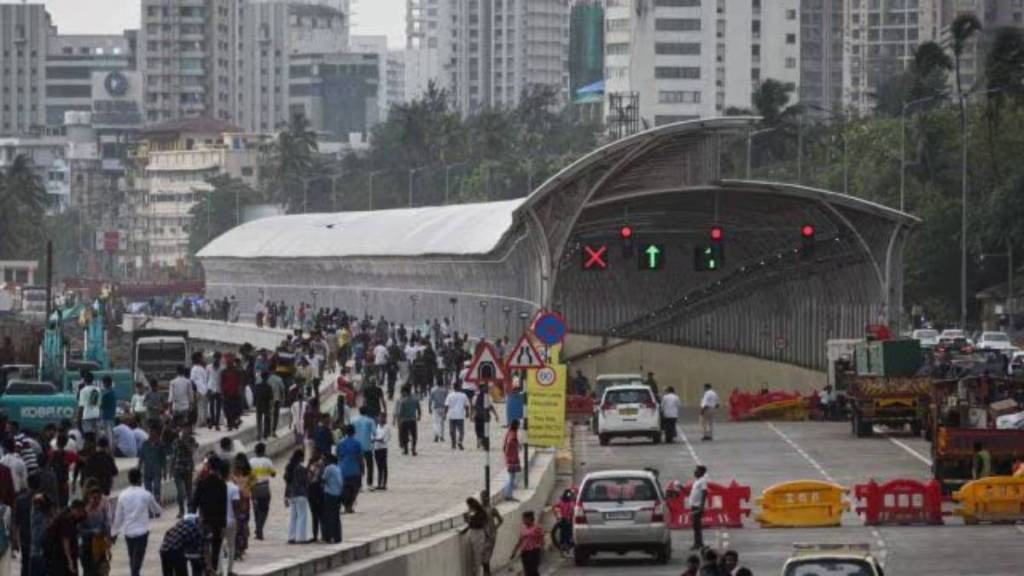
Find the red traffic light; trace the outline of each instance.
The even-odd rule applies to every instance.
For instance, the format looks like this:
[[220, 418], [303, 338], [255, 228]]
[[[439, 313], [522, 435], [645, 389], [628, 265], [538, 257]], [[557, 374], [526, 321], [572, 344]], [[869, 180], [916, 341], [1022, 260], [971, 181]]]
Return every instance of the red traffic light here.
[[623, 225], [620, 229], [620, 236], [624, 239], [628, 239], [632, 238], [634, 232], [632, 226], [628, 225]]
[[722, 228], [718, 226], [713, 226], [710, 231], [710, 238], [714, 241], [719, 241], [723, 239], [724, 233]]
[[806, 238], [813, 237], [815, 233], [815, 229], [813, 225], [806, 224], [801, 227], [801, 235]]

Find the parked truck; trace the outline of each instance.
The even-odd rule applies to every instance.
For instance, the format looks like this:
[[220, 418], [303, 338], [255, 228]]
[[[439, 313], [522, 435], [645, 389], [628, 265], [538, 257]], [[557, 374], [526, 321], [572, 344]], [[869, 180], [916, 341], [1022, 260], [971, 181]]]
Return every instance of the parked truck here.
[[133, 331], [132, 364], [132, 371], [135, 381], [148, 383], [155, 378], [159, 390], [165, 390], [170, 380], [174, 378], [179, 366], [188, 366], [191, 362], [191, 351], [188, 331], [148, 329]]

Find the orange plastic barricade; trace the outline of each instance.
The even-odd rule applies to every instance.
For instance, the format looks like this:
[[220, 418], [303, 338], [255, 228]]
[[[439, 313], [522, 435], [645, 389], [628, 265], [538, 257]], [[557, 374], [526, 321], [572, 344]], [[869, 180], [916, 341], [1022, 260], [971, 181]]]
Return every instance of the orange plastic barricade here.
[[798, 392], [772, 391], [761, 393], [742, 392], [738, 390], [733, 390], [729, 397], [729, 411], [731, 420], [738, 421], [767, 417], [773, 418], [780, 407], [786, 414], [790, 413], [786, 409], [793, 407], [802, 407], [805, 418], [807, 406]]
[[762, 508], [755, 518], [763, 527], [817, 527], [840, 526], [843, 512], [849, 509], [849, 503], [843, 497], [849, 490], [837, 484], [815, 480], [799, 480], [777, 484], [767, 488], [756, 502]]
[[955, 510], [954, 514], [962, 516], [966, 524], [976, 524], [980, 522], [1013, 522], [1024, 520], [1024, 479], [1007, 476], [994, 476], [969, 482], [953, 494], [953, 500], [960, 503], [961, 507]]
[[[743, 516], [750, 516], [751, 510], [744, 505], [750, 500], [751, 491], [749, 486], [741, 486], [734, 480], [728, 485], [709, 482], [705, 508], [702, 518], [702, 526], [708, 528], [743, 528]], [[669, 483], [666, 488], [666, 503], [669, 513], [669, 527], [673, 529], [690, 528], [692, 519], [687, 500], [691, 491], [692, 483], [682, 484], [677, 480]]]
[[862, 503], [856, 507], [856, 512], [864, 516], [865, 524], [870, 526], [888, 524], [904, 525], [917, 524], [926, 524], [939, 525], [943, 524], [941, 504], [942, 504], [941, 485], [934, 479], [926, 483], [915, 479], [896, 479], [880, 484], [872, 480], [865, 484], [859, 484], [854, 487], [855, 498]]

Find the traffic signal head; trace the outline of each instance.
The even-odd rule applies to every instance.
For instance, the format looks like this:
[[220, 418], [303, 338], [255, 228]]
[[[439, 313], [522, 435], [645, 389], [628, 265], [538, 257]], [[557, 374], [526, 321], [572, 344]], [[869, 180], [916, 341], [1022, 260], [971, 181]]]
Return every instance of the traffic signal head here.
[[721, 241], [724, 237], [724, 233], [723, 229], [719, 226], [713, 226], [710, 230], [710, 239], [715, 242]]
[[622, 247], [622, 252], [624, 258], [632, 257], [633, 253], [634, 229], [630, 224], [625, 224], [620, 227], [619, 231]]
[[809, 259], [813, 256], [815, 241], [815, 227], [811, 224], [803, 224], [800, 229], [801, 241], [801, 245], [799, 253], [801, 259]]
[[717, 271], [722, 269], [724, 265], [724, 252], [721, 245], [717, 243], [703, 245], [699, 245], [695, 247], [695, 270], [700, 271]]

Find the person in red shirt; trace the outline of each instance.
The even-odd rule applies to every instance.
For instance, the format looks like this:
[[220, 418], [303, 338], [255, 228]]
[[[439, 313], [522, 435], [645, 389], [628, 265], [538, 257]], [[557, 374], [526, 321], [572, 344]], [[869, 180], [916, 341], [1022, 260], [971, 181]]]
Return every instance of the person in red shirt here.
[[521, 469], [519, 457], [519, 443], [518, 439], [519, 421], [513, 419], [510, 423], [504, 439], [503, 452], [508, 476], [508, 480], [503, 491], [503, 496], [506, 501], [516, 502], [514, 495], [516, 484], [517, 476]]
[[241, 423], [241, 417], [245, 407], [243, 373], [240, 366], [240, 358], [228, 356], [227, 366], [221, 374], [221, 390], [224, 400], [224, 410], [228, 431], [238, 429]]
[[518, 540], [511, 555], [510, 560], [514, 559], [517, 553], [520, 554], [524, 576], [540, 576], [540, 556], [544, 538], [544, 533], [541, 527], [536, 523], [534, 512], [525, 510], [522, 515], [522, 523]]

